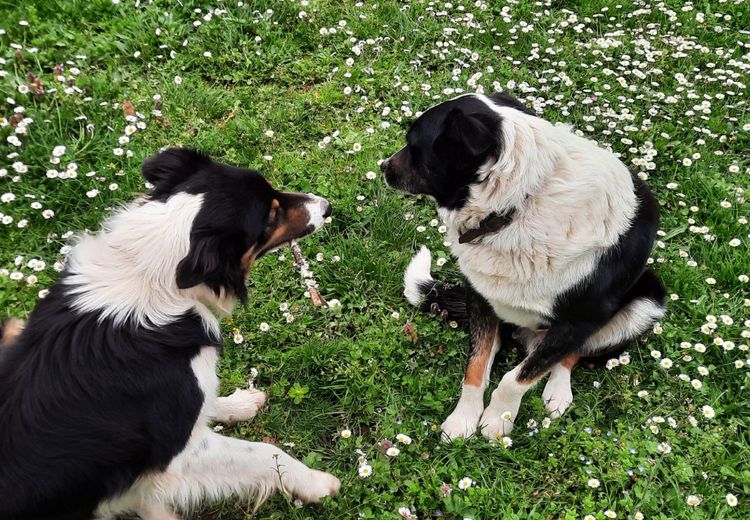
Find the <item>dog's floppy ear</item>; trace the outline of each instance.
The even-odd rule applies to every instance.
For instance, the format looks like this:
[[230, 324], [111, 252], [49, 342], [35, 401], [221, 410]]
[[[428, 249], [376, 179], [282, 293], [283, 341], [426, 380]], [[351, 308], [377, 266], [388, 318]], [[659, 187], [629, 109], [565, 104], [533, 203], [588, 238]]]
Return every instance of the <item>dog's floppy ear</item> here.
[[154, 191], [158, 194], [170, 192], [176, 186], [182, 183], [192, 175], [211, 162], [208, 156], [195, 150], [184, 148], [170, 148], [147, 159], [142, 166], [142, 173], [145, 179], [155, 187]]
[[436, 149], [452, 152], [463, 149], [474, 157], [480, 157], [498, 145], [497, 138], [492, 128], [496, 124], [480, 114], [465, 114], [460, 108], [456, 107], [451, 110], [445, 119], [443, 133], [436, 139], [435, 144]]
[[238, 258], [233, 258], [239, 254], [227, 246], [228, 242], [217, 235], [207, 233], [199, 235], [192, 233], [189, 253], [178, 264], [176, 272], [176, 279], [178, 288], [187, 289], [203, 283], [219, 295], [223, 290], [234, 294], [243, 304], [247, 298], [247, 291], [244, 281], [244, 275]]

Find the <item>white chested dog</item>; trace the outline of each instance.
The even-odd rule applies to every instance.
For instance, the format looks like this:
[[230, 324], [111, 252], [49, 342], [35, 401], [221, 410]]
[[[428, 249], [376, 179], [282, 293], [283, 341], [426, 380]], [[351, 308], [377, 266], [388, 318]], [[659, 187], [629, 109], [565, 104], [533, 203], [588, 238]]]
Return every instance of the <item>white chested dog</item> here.
[[216, 364], [223, 345], [218, 321], [230, 313], [236, 301], [248, 300], [245, 281], [253, 263], [269, 251], [318, 229], [332, 210], [327, 200], [313, 195], [276, 191], [259, 172], [214, 162], [204, 154], [185, 149], [170, 149], [146, 160], [141, 171], [154, 188], [144, 197], [117, 210], [104, 224], [100, 232], [82, 237], [69, 255], [66, 268], [46, 298], [39, 302], [24, 329], [18, 322], [6, 324], [0, 338], [0, 518], [10, 520], [89, 520], [134, 512], [145, 520], [177, 520], [177, 514], [204, 502], [234, 497], [260, 503], [277, 490], [310, 502], [338, 493], [340, 482], [335, 476], [311, 469], [273, 445], [222, 436], [211, 428], [210, 421], [233, 422], [252, 418], [265, 401], [265, 393], [242, 389], [220, 398]]
[[[646, 332], [664, 314], [664, 287], [646, 264], [659, 222], [658, 206], [649, 189], [610, 152], [560, 126], [553, 125], [510, 96], [468, 94], [434, 106], [419, 117], [406, 134], [407, 145], [380, 165], [390, 186], [412, 193], [432, 196], [448, 229], [448, 241], [468, 284], [454, 286], [437, 283], [430, 275], [431, 253], [424, 247], [412, 260], [405, 274], [405, 295], [411, 304], [468, 323], [473, 343], [458, 405], [442, 426], [445, 438], [469, 437], [479, 427], [490, 440], [510, 433], [524, 393], [546, 374], [551, 374], [542, 395], [552, 416], [562, 414], [572, 401], [570, 372], [582, 357], [612, 354]], [[503, 377], [485, 409], [483, 399], [493, 359], [498, 349], [501, 324], [517, 326], [516, 335], [525, 345], [528, 357]]]

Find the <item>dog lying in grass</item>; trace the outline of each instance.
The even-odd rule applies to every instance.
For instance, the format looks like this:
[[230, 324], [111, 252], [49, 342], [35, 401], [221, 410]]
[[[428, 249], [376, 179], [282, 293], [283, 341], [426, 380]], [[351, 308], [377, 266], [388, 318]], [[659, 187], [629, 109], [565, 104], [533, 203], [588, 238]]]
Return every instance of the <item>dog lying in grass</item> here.
[[[468, 94], [434, 106], [417, 119], [406, 134], [407, 145], [381, 164], [387, 182], [397, 189], [433, 197], [448, 228], [448, 241], [468, 284], [453, 286], [436, 283], [430, 274], [431, 253], [424, 247], [412, 260], [405, 273], [405, 297], [425, 311], [447, 312], [451, 320], [468, 320], [472, 345], [458, 405], [441, 426], [446, 439], [472, 436], [478, 426], [486, 437], [494, 440], [511, 432], [523, 395], [547, 373], [551, 374], [542, 394], [549, 414], [560, 416], [572, 402], [571, 371], [581, 358], [612, 354], [649, 330], [664, 313], [664, 287], [646, 264], [659, 223], [658, 205], [649, 190], [615, 155], [565, 128], [550, 124], [511, 96]], [[499, 350], [500, 326], [505, 323], [518, 327], [517, 335], [528, 351], [525, 359], [503, 377], [485, 409], [483, 399], [495, 353]]]
[[210, 421], [231, 422], [253, 418], [265, 401], [265, 394], [255, 390], [239, 390], [227, 397], [217, 397], [218, 382], [215, 367], [222, 345], [218, 319], [230, 313], [236, 301], [247, 301], [245, 279], [254, 261], [273, 249], [317, 230], [332, 209], [321, 196], [276, 191], [258, 172], [214, 162], [205, 155], [186, 149], [170, 149], [145, 161], [141, 171], [154, 190], [116, 212], [96, 235], [82, 237], [71, 253], [62, 276], [31, 315], [24, 329], [17, 321], [4, 328], [0, 352], [0, 518], [6, 520], [88, 520], [135, 512], [145, 520], [178, 519], [173, 510], [188, 509], [204, 501], [234, 496], [261, 502], [277, 489], [311, 503], [338, 492], [340, 481], [330, 474], [312, 470], [274, 446], [221, 436], [209, 426]]

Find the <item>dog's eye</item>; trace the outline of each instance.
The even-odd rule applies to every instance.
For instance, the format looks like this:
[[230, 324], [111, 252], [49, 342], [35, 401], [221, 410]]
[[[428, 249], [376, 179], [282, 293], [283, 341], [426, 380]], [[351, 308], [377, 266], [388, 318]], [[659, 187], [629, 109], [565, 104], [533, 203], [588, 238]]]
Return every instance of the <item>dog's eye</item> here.
[[274, 199], [269, 212], [267, 223], [268, 227], [275, 225], [279, 218], [283, 213], [283, 209], [278, 201], [279, 200]]

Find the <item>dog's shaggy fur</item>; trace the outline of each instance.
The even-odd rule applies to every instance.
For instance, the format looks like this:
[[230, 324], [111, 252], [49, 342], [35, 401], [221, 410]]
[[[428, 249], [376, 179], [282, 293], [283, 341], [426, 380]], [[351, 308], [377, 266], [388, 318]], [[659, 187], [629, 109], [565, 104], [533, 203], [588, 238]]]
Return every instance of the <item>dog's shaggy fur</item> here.
[[155, 186], [151, 193], [116, 212], [97, 234], [80, 238], [60, 279], [33, 312], [22, 333], [19, 326], [4, 329], [0, 358], [0, 518], [7, 520], [91, 520], [133, 511], [146, 520], [176, 519], [174, 510], [188, 509], [203, 501], [233, 496], [259, 502], [278, 489], [310, 502], [336, 493], [340, 484], [334, 476], [310, 469], [272, 445], [224, 437], [212, 431], [209, 421], [228, 422], [252, 418], [265, 401], [265, 394], [256, 390], [238, 390], [229, 397], [218, 397], [215, 366], [222, 345], [218, 319], [231, 311], [236, 300], [247, 300], [245, 278], [253, 261], [277, 246], [314, 231], [330, 213], [329, 202], [313, 195], [277, 192], [258, 172], [215, 163], [204, 155], [185, 149], [170, 149], [143, 163], [143, 176]]
[[[406, 299], [426, 310], [446, 310], [454, 319], [467, 318], [472, 336], [472, 350], [459, 404], [442, 426], [446, 438], [469, 437], [480, 424], [484, 435], [493, 439], [509, 433], [524, 393], [546, 373], [551, 373], [543, 395], [549, 413], [559, 416], [571, 403], [570, 371], [582, 356], [609, 354], [646, 332], [663, 314], [664, 289], [655, 274], [645, 266], [658, 226], [658, 205], [648, 188], [608, 151], [562, 127], [548, 123], [511, 96], [469, 94], [438, 105], [424, 112], [407, 132], [407, 146], [382, 163], [387, 182], [398, 189], [432, 196], [448, 229], [447, 239], [469, 284], [449, 287], [436, 283], [430, 275], [430, 252], [424, 248], [414, 257], [405, 274]], [[501, 322], [519, 327], [516, 334], [525, 343], [528, 356], [502, 379], [486, 409], [482, 409], [491, 363], [498, 348]]]

